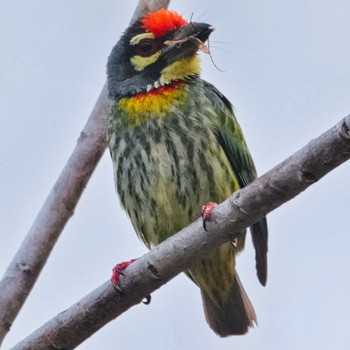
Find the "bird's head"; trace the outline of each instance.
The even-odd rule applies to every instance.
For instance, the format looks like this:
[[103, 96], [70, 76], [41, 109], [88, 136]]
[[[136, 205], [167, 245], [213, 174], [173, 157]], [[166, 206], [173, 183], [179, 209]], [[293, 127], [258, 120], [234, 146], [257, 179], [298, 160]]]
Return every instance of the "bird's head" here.
[[108, 60], [107, 71], [109, 94], [111, 98], [119, 98], [125, 96], [132, 96], [142, 92], [147, 92], [178, 81], [182, 81], [199, 74], [200, 70], [198, 50], [208, 51], [204, 43], [214, 29], [211, 25], [204, 23], [187, 22], [184, 18], [174, 12], [163, 9], [149, 14], [132, 24], [125, 32], [113, 49]]

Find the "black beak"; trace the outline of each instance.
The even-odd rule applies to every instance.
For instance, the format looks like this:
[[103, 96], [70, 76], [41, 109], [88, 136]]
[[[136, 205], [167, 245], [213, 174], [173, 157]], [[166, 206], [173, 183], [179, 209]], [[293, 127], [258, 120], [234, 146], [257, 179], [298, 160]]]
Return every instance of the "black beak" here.
[[210, 35], [214, 30], [212, 26], [206, 23], [199, 23], [191, 22], [178, 29], [174, 32], [172, 37], [164, 42], [165, 46], [162, 51], [162, 55], [169, 63], [177, 60], [181, 58], [188, 57], [193, 55], [202, 47], [204, 42], [208, 39]]
[[193, 38], [197, 38], [204, 42], [208, 39], [209, 35], [213, 32], [214, 28], [210, 25], [206, 23], [196, 23], [192, 22], [183, 26], [176, 31], [173, 40], [176, 41], [184, 40], [192, 37]]

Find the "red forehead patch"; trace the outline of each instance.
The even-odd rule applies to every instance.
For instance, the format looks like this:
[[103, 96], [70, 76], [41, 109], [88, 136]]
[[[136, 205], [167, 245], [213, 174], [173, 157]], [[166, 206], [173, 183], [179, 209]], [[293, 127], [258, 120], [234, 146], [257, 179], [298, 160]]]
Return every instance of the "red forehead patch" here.
[[141, 21], [142, 25], [142, 28], [154, 34], [155, 37], [159, 37], [171, 31], [180, 28], [188, 22], [184, 18], [177, 13], [173, 11], [169, 11], [164, 9], [162, 9], [156, 12], [150, 13], [144, 17]]

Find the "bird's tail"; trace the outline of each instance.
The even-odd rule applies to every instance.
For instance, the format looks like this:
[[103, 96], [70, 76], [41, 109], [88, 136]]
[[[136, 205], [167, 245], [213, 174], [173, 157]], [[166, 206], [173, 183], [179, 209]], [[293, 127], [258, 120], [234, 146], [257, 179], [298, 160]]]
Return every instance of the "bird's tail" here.
[[234, 282], [231, 288], [230, 298], [220, 306], [216, 303], [207, 295], [205, 291], [201, 290], [206, 319], [210, 327], [219, 335], [223, 337], [231, 335], [241, 335], [246, 333], [249, 327], [253, 327], [255, 322], [257, 323], [254, 309], [236, 273], [235, 276]]

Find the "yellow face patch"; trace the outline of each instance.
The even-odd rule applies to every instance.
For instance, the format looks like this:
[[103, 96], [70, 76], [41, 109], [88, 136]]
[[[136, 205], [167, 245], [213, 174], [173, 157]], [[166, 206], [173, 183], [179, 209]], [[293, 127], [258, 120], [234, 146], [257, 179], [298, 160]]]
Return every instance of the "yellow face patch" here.
[[177, 105], [185, 100], [187, 95], [187, 90], [184, 86], [184, 82], [179, 81], [167, 86], [163, 86], [146, 93], [140, 93], [132, 97], [124, 97], [119, 100], [119, 108], [125, 112], [128, 121], [132, 126], [137, 126], [147, 121], [153, 117], [163, 117], [170, 111], [177, 108]]
[[135, 70], [140, 71], [144, 70], [146, 67], [155, 62], [159, 58], [160, 52], [156, 52], [156, 53], [148, 57], [144, 57], [137, 55], [133, 56], [130, 60], [131, 64], [134, 66]]
[[134, 36], [130, 41], [130, 44], [133, 46], [137, 45], [141, 40], [146, 39], [153, 39], [155, 38], [153, 34], [149, 32], [147, 32], [145, 33], [139, 34]]
[[173, 81], [180, 80], [192, 75], [198, 75], [200, 72], [200, 60], [198, 54], [190, 57], [180, 59], [168, 66], [161, 71], [160, 84], [168, 84]]

